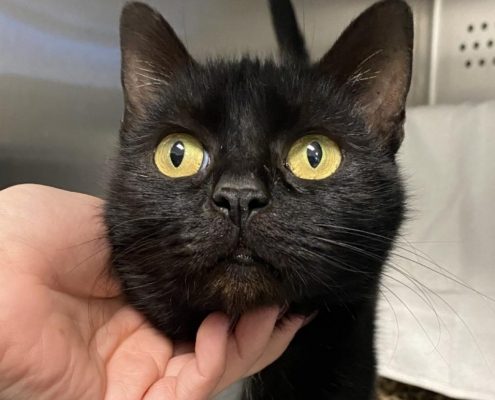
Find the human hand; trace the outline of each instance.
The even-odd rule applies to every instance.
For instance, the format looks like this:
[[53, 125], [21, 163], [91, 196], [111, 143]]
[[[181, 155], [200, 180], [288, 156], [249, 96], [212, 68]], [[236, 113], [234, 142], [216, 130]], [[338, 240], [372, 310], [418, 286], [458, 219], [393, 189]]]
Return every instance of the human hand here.
[[218, 312], [207, 317], [199, 329], [195, 344], [175, 344], [157, 332], [134, 310], [123, 301], [118, 285], [109, 275], [109, 251], [101, 216], [102, 201], [94, 197], [36, 185], [22, 185], [0, 191], [0, 399], [73, 400], [206, 400], [240, 378], [256, 373], [280, 356], [304, 321], [301, 317], [292, 317], [280, 328], [274, 328], [279, 310], [271, 307], [243, 315], [233, 333], [229, 333], [229, 320]]

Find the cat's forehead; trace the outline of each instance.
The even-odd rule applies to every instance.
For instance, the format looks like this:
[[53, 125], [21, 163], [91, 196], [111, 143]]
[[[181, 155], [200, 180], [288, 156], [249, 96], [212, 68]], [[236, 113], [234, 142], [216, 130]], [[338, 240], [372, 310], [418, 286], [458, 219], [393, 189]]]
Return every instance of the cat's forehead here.
[[304, 89], [304, 72], [299, 68], [276, 64], [270, 60], [263, 61], [246, 58], [239, 61], [232, 61], [228, 62], [222, 61], [205, 64], [197, 72], [195, 79], [203, 87], [197, 88], [207, 95], [217, 95], [225, 99], [226, 105], [233, 108], [249, 106], [254, 107], [261, 107], [269, 104], [282, 106], [297, 104]]
[[261, 60], [246, 58], [238, 61], [229, 61], [221, 60], [194, 66], [176, 82], [172, 89], [176, 95], [171, 101], [175, 104], [177, 113], [191, 118], [215, 132], [225, 132], [240, 129], [254, 133], [258, 131], [267, 132], [286, 130], [302, 120], [311, 126], [311, 119], [320, 120], [332, 111], [332, 96], [322, 92], [310, 69], [295, 65], [279, 65], [270, 60]]

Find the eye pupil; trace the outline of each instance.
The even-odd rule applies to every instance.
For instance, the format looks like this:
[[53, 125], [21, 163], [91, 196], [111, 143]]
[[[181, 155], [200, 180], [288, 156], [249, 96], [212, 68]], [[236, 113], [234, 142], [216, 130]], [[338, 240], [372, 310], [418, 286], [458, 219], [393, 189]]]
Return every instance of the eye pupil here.
[[313, 141], [308, 145], [306, 150], [308, 161], [312, 168], [316, 168], [320, 163], [321, 162], [323, 153], [321, 145], [316, 141]]
[[182, 141], [176, 141], [171, 148], [170, 153], [170, 157], [171, 161], [174, 166], [174, 167], [178, 168], [184, 159], [185, 149], [184, 145]]

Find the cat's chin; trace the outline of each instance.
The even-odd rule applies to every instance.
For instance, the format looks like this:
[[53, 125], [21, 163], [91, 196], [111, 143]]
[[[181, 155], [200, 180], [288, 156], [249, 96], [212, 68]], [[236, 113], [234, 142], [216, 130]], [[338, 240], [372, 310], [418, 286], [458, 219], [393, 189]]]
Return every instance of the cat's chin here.
[[265, 306], [278, 306], [282, 308], [286, 306], [287, 302], [287, 294], [279, 278], [277, 271], [270, 266], [256, 261], [248, 260], [253, 262], [243, 262], [243, 260], [225, 260], [216, 265], [212, 271], [205, 288], [206, 295], [202, 303], [210, 310], [225, 312], [229, 317], [234, 318], [254, 309]]

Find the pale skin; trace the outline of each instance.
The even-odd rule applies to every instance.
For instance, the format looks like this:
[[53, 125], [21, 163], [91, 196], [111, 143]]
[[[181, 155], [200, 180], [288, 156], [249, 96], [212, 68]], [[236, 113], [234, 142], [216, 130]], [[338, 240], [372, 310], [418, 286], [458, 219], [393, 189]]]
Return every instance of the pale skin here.
[[307, 321], [294, 315], [279, 327], [275, 326], [279, 310], [275, 307], [257, 310], [242, 316], [233, 333], [229, 331], [229, 322], [226, 316], [219, 313], [209, 315], [199, 329], [195, 343], [174, 343], [153, 329], [140, 315], [124, 302], [117, 284], [109, 275], [110, 254], [102, 222], [102, 201], [94, 197], [37, 185], [22, 185], [0, 191], [0, 399], [25, 400], [202, 400], [209, 399], [234, 382], [259, 371], [279, 357], [287, 347], [296, 332]]

